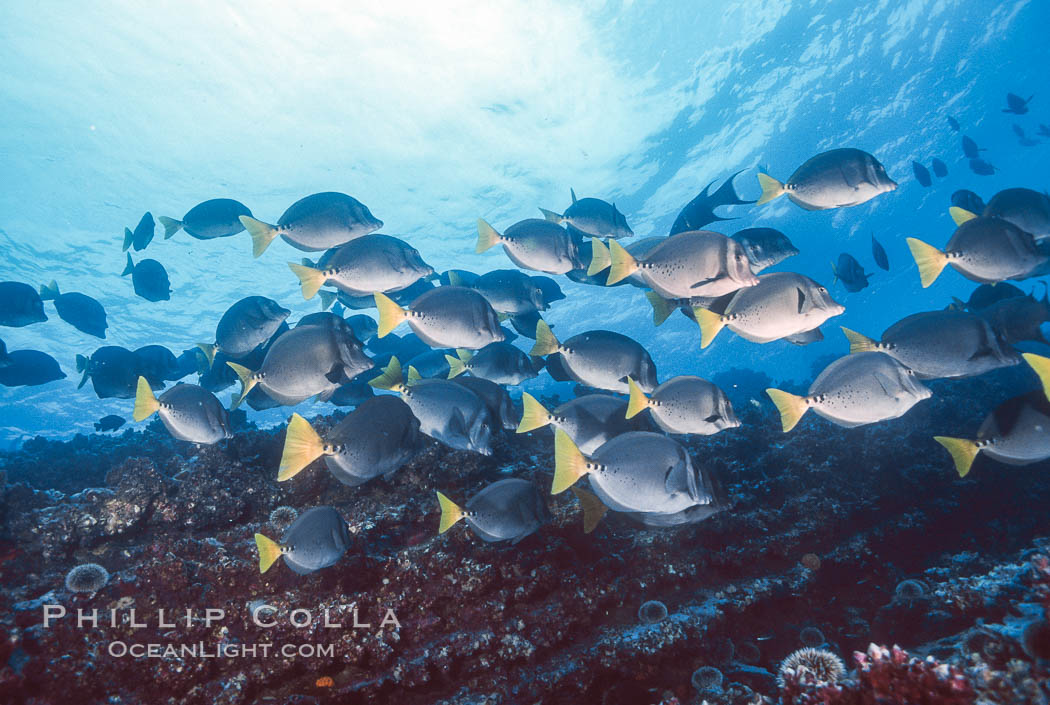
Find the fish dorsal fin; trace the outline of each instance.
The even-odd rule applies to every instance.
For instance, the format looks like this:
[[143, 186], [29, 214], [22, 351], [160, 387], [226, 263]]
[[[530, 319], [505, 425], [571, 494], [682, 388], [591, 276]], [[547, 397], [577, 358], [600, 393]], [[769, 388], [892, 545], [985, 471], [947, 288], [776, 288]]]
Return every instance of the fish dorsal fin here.
[[806, 301], [806, 297], [805, 293], [802, 288], [796, 287], [797, 294], [798, 296], [797, 311], [800, 315], [803, 311], [805, 306]]
[[574, 191], [574, 189], [570, 188], [570, 192], [573, 205], [574, 204], [576, 204], [578, 199]]

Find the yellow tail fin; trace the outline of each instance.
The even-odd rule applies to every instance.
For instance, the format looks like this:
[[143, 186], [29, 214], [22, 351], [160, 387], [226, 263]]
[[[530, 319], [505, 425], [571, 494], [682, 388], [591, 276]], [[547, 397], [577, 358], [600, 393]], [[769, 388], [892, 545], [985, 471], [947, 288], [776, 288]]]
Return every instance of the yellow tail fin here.
[[478, 239], [476, 247], [476, 253], [482, 253], [489, 249], [500, 242], [502, 237], [492, 226], [483, 219], [478, 218]]
[[259, 567], [260, 573], [265, 573], [282, 554], [283, 552], [279, 544], [262, 534], [256, 533], [254, 536], [259, 558]]
[[377, 334], [380, 339], [388, 334], [407, 318], [408, 312], [391, 299], [381, 292], [374, 292], [374, 299], [379, 313], [378, 330]]
[[805, 397], [792, 394], [773, 388], [767, 388], [766, 392], [776, 406], [781, 415], [783, 431], [787, 432], [794, 428], [798, 422], [808, 409], [808, 404]]
[[536, 341], [529, 354], [535, 357], [545, 356], [557, 352], [560, 348], [560, 343], [552, 332], [549, 326], [544, 320], [540, 319], [537, 324], [536, 331]]
[[406, 386], [411, 386], [420, 382], [423, 378], [415, 367], [410, 365], [407, 371]]
[[1024, 359], [1037, 374], [1043, 387], [1044, 392], [1050, 400], [1050, 358], [1030, 353], [1022, 353]]
[[558, 428], [555, 433], [555, 474], [550, 494], [558, 494], [569, 488], [588, 472], [587, 461], [585, 457], [567, 434]]
[[591, 261], [587, 270], [587, 276], [593, 276], [607, 268], [611, 265], [611, 259], [609, 250], [600, 238], [591, 237], [592, 249]]
[[309, 300], [316, 295], [327, 279], [327, 277], [324, 272], [318, 269], [289, 261], [288, 265], [291, 270], [298, 278], [301, 284], [301, 288], [302, 294], [305, 300]]
[[609, 275], [606, 284], [610, 286], [629, 276], [638, 269], [638, 263], [632, 255], [615, 240], [609, 240], [609, 253], [611, 261]]
[[324, 445], [322, 440], [307, 420], [294, 412], [287, 425], [285, 442], [279, 467], [277, 481], [282, 481], [292, 478], [324, 453]]
[[762, 205], [777, 198], [785, 193], [784, 185], [776, 179], [764, 173], [759, 172], [757, 176], [762, 192], [760, 198], [756, 201], [756, 205]]
[[464, 373], [467, 369], [467, 364], [472, 358], [470, 351], [463, 349], [456, 349], [457, 357], [445, 354], [445, 357], [451, 368], [447, 379], [452, 379], [457, 376]]
[[923, 288], [930, 286], [938, 277], [949, 260], [945, 253], [915, 238], [908, 237], [906, 241], [918, 267]]
[[847, 338], [850, 345], [849, 353], [853, 354], [861, 352], [873, 351], [878, 349], [878, 342], [870, 338], [845, 327], [841, 325], [841, 329]]
[[630, 419], [650, 406], [649, 399], [633, 379], [628, 375], [629, 397], [629, 401], [626, 412], [626, 418]]
[[441, 511], [441, 515], [438, 533], [441, 534], [445, 532], [463, 518], [464, 515], [462, 510], [456, 503], [440, 492], [436, 492]]
[[522, 395], [523, 407], [523, 415], [515, 433], [523, 433], [543, 427], [550, 423], [550, 415], [547, 409], [531, 395], [524, 391]]
[[196, 347], [202, 351], [207, 359], [209, 368], [214, 364], [214, 360], [217, 349], [217, 344], [198, 343]]
[[257, 384], [257, 380], [253, 376], [253, 372], [247, 368], [239, 364], [227, 361], [227, 365], [235, 372], [241, 384], [242, 389], [239, 397], [230, 407], [231, 411], [239, 407], [251, 390]]
[[701, 331], [701, 348], [705, 348], [709, 346], [720, 331], [725, 325], [723, 316], [698, 306], [693, 308], [694, 315]]
[[158, 220], [164, 228], [165, 231], [163, 236], [165, 240], [169, 239], [173, 236], [183, 227], [183, 223], [180, 221], [169, 217], [159, 216]]
[[653, 311], [653, 321], [655, 326], [660, 326], [671, 314], [675, 308], [669, 301], [652, 291], [647, 291], [645, 295], [652, 307]]
[[974, 441], [956, 438], [940, 436], [935, 436], [934, 440], [943, 446], [950, 454], [954, 462], [957, 471], [960, 477], [964, 477], [968, 474], [975, 459], [980, 449]]
[[555, 212], [546, 209], [540, 208], [539, 209], [543, 215], [545, 220], [559, 224], [562, 224], [565, 220], [564, 216]]
[[977, 214], [962, 208], [955, 206], [950, 206], [949, 212], [953, 220], [958, 227], [965, 223], [978, 217]]
[[154, 394], [148, 381], [144, 377], [140, 376], [138, 378], [136, 396], [133, 414], [134, 421], [139, 422], [149, 417], [159, 409], [159, 403]]
[[583, 527], [585, 535], [591, 533], [597, 526], [608, 510], [608, 508], [592, 493], [574, 486], [571, 490], [581, 505], [583, 513]]
[[263, 254], [270, 244], [276, 237], [278, 233], [278, 229], [274, 226], [258, 220], [249, 216], [242, 215], [238, 218], [248, 232], [252, 239], [253, 247], [253, 257], [257, 258]]
[[375, 388], [387, 390], [398, 391], [404, 386], [403, 381], [401, 364], [396, 356], [391, 358], [387, 366], [384, 370], [383, 374], [369, 381], [369, 385]]

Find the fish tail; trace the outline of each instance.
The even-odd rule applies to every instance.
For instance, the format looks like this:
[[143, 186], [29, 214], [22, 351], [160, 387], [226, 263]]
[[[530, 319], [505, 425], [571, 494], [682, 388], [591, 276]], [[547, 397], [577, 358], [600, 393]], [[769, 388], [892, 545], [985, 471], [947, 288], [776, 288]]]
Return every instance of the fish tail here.
[[467, 369], [466, 365], [472, 358], [470, 351], [463, 349], [456, 349], [457, 356], [444, 355], [450, 366], [450, 371], [447, 379], [452, 379], [457, 376], [464, 373]]
[[407, 371], [407, 375], [406, 386], [410, 386], [416, 384], [422, 380], [422, 377], [418, 371], [415, 367], [410, 365]]
[[574, 486], [571, 490], [581, 504], [581, 508], [583, 512], [583, 527], [585, 535], [591, 533], [597, 526], [608, 510], [608, 508], [599, 500], [597, 496], [590, 492]]
[[317, 458], [324, 454], [324, 443], [308, 421], [297, 413], [293, 413], [287, 425], [285, 442], [279, 467], [278, 481], [288, 480], [296, 475]]
[[561, 224], [565, 221], [563, 215], [543, 208], [539, 208], [545, 219], [550, 222]]
[[393, 356], [381, 375], [369, 381], [369, 385], [375, 388], [387, 390], [398, 390], [403, 384], [401, 364], [395, 355]]
[[158, 220], [164, 228], [164, 234], [163, 238], [166, 240], [169, 239], [177, 233], [183, 226], [183, 222], [166, 216], [158, 216]]
[[122, 271], [121, 276], [125, 276], [132, 273], [134, 270], [135, 266], [131, 257], [130, 252], [127, 256], [127, 261], [125, 269]]
[[1050, 358], [1030, 353], [1022, 353], [1024, 359], [1037, 374], [1043, 387], [1044, 392], [1050, 400]]
[[75, 367], [77, 372], [85, 372], [87, 368], [88, 362], [88, 358], [78, 353], [75, 357]]
[[309, 300], [315, 296], [327, 279], [324, 272], [316, 268], [292, 262], [288, 262], [288, 266], [300, 281], [302, 294], [305, 300]]
[[407, 311], [401, 308], [397, 303], [381, 292], [374, 292], [374, 300], [379, 313], [378, 331], [377, 334], [380, 339], [388, 334], [407, 318]]
[[934, 436], [934, 440], [943, 446], [950, 454], [960, 477], [964, 477], [968, 474], [975, 459], [980, 449], [974, 441], [957, 438], [941, 436]]
[[207, 360], [209, 369], [214, 364], [214, 360], [217, 349], [217, 344], [199, 343], [195, 346], [202, 351]]
[[276, 227], [246, 215], [240, 215], [239, 219], [241, 223], [251, 236], [253, 245], [253, 257], [257, 258], [263, 254], [273, 240], [277, 237], [278, 231]]
[[257, 381], [253, 376], [252, 371], [241, 365], [233, 362], [227, 361], [227, 365], [234, 370], [241, 384], [242, 388], [240, 395], [230, 408], [231, 411], [239, 407], [253, 387], [256, 385]]
[[769, 387], [766, 392], [776, 406], [781, 415], [782, 428], [785, 433], [791, 431], [808, 409], [808, 403], [806, 398]]
[[625, 418], [630, 419], [650, 406], [650, 400], [632, 378], [628, 375], [629, 397], [629, 402], [626, 410], [626, 414]]
[[944, 252], [917, 239], [908, 237], [906, 241], [919, 269], [921, 282], [923, 288], [929, 287], [938, 277], [949, 260]]
[[159, 403], [150, 386], [149, 382], [143, 376], [139, 376], [138, 378], [135, 402], [133, 412], [133, 419], [137, 422], [141, 422], [159, 410]]
[[321, 307], [322, 311], [328, 310], [336, 300], [338, 296], [337, 292], [327, 291], [321, 291], [319, 292]]
[[835, 262], [831, 262], [831, 267], [833, 275], [833, 280], [832, 285], [838, 282], [839, 278], [839, 274]]
[[664, 298], [652, 291], [647, 291], [645, 295], [653, 310], [653, 320], [654, 326], [660, 326], [671, 314], [675, 308]]
[[701, 307], [697, 306], [693, 308], [694, 315], [701, 331], [701, 348], [705, 348], [709, 346], [720, 331], [726, 325], [723, 316]]
[[254, 537], [259, 557], [259, 569], [261, 574], [267, 572], [273, 564], [282, 554], [282, 550], [279, 544], [261, 533], [255, 533]]
[[560, 343], [552, 332], [549, 326], [544, 320], [540, 319], [537, 323], [536, 332], [536, 342], [531, 350], [529, 354], [535, 357], [545, 356], [557, 352], [560, 348]]
[[127, 251], [131, 247], [133, 240], [133, 233], [130, 229], [126, 227], [124, 233], [124, 237], [122, 247], [122, 251]]
[[462, 508], [442, 493], [438, 491], [436, 492], [440, 507], [441, 515], [438, 533], [443, 534], [464, 517]]
[[56, 281], [52, 280], [50, 284], [46, 285], [41, 285], [39, 288], [39, 295], [42, 300], [53, 300], [58, 298], [60, 294], [59, 288]]
[[565, 432], [559, 429], [555, 433], [555, 473], [551, 490], [551, 494], [558, 494], [569, 488], [588, 472], [586, 458]]
[[547, 409], [531, 395], [524, 391], [522, 395], [523, 409], [523, 413], [522, 418], [516, 430], [516, 433], [523, 433], [543, 427], [550, 423], [550, 415]]
[[841, 329], [850, 344], [850, 348], [849, 352], [852, 354], [877, 350], [877, 341], [863, 335], [841, 325]]
[[762, 192], [760, 198], [756, 201], [756, 205], [761, 205], [773, 200], [784, 194], [785, 191], [783, 183], [765, 173], [759, 172], [757, 176]]
[[609, 240], [609, 253], [611, 261], [609, 274], [606, 284], [610, 286], [629, 276], [638, 269], [638, 263], [632, 255], [615, 240]]
[[462, 278], [456, 271], [449, 270], [447, 274], [447, 278], [449, 282], [449, 286], [464, 286]]
[[609, 250], [600, 238], [591, 237], [592, 251], [591, 261], [587, 270], [587, 276], [593, 276], [611, 266], [611, 259]]
[[480, 254], [502, 241], [502, 237], [492, 226], [483, 219], [479, 218], [477, 223], [478, 227], [478, 239], [476, 247], [476, 253]]
[[956, 206], [950, 206], [949, 212], [956, 226], [960, 226], [969, 221], [978, 217], [976, 214], [966, 209]]

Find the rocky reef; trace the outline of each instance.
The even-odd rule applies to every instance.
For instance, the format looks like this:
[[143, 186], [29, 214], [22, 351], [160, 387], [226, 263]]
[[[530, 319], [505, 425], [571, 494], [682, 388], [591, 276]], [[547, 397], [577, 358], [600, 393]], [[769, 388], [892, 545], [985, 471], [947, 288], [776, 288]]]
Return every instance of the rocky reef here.
[[[289, 482], [275, 482], [284, 431], [246, 428], [225, 444], [200, 448], [173, 440], [156, 424], [115, 437], [80, 437], [68, 442], [33, 441], [0, 459], [7, 480], [0, 496], [0, 617], [6, 638], [0, 645], [0, 694], [14, 703], [104, 703], [538, 703], [1046, 703], [1050, 633], [1045, 614], [1050, 594], [1049, 462], [1016, 468], [980, 460], [962, 481], [932, 434], [971, 435], [993, 404], [1035, 384], [1019, 366], [972, 380], [931, 383], [935, 395], [900, 420], [848, 430], [811, 417], [783, 435], [771, 404], [734, 399], [742, 427], [687, 443], [697, 463], [719, 474], [733, 507], [694, 526], [651, 530], [610, 514], [591, 535], [582, 533], [579, 504], [570, 492], [549, 498], [554, 522], [516, 545], [485, 544], [460, 525], [439, 536], [435, 489], [462, 500], [502, 476], [526, 477], [549, 487], [553, 466], [550, 430], [502, 437], [491, 457], [447, 450], [435, 443], [393, 477], [354, 488], [342, 486], [318, 462]], [[337, 565], [305, 577], [280, 564], [260, 576], [252, 538], [255, 531], [277, 537], [290, 512], [322, 504], [335, 505], [351, 525], [352, 547]], [[787, 655], [806, 645], [838, 654], [849, 672], [833, 684], [777, 670]], [[109, 580], [95, 592], [68, 590], [65, 575], [84, 562], [104, 566]], [[648, 600], [664, 603], [668, 616], [651, 624], [639, 621], [639, 607]], [[153, 655], [135, 657], [113, 646], [158, 645]], [[77, 622], [77, 610], [99, 610], [97, 625]], [[320, 433], [341, 416], [315, 418]], [[165, 646], [201, 645], [197, 656]], [[66, 614], [43, 623], [46, 606]], [[272, 626], [255, 625], [253, 610]]]

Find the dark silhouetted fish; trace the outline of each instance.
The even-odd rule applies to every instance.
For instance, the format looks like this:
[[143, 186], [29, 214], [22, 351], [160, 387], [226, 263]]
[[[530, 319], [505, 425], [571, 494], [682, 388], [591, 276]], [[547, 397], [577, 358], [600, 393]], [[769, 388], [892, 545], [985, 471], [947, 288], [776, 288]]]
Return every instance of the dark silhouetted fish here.
[[922, 186], [929, 187], [932, 185], [932, 180], [929, 172], [923, 164], [912, 160], [912, 165], [915, 176]]
[[[341, 407], [355, 407], [376, 396], [374, 390], [360, 374], [359, 377], [339, 387], [328, 401], [332, 404]], [[362, 374], [371, 378], [381, 373], [381, 369], [374, 369]], [[250, 393], [248, 402], [251, 403]]]
[[794, 246], [786, 235], [780, 231], [772, 228], [762, 227], [742, 229], [730, 237], [741, 244], [750, 262], [752, 271], [756, 274], [765, 269], [773, 266], [792, 256], [799, 254], [799, 250]]
[[738, 171], [727, 179], [713, 194], [709, 192], [715, 181], [710, 183], [680, 211], [670, 230], [669, 235], [699, 230], [709, 223], [732, 219], [719, 216], [715, 213], [715, 209], [720, 206], [751, 204], [756, 202], [741, 199], [735, 190], [733, 183], [735, 177], [742, 172]]
[[551, 516], [540, 492], [533, 483], [523, 479], [509, 478], [494, 482], [473, 496], [462, 508], [442, 493], [437, 492], [441, 513], [439, 533], [443, 533], [462, 519], [469, 525], [474, 534], [486, 542], [509, 541], [514, 545], [550, 521]]
[[160, 345], [152, 344], [135, 349], [134, 353], [139, 360], [138, 370], [140, 375], [146, 377], [153, 387], [163, 387], [164, 381], [173, 381], [181, 377], [177, 359], [169, 349]]
[[947, 116], [947, 120], [952, 131], [955, 132], [959, 132], [961, 128], [959, 123], [955, 118], [951, 116]]
[[153, 238], [155, 231], [155, 222], [151, 212], [146, 212], [142, 217], [133, 232], [129, 229], [125, 227], [122, 251], [127, 251], [131, 246], [136, 251], [140, 251], [146, 248]]
[[[974, 312], [987, 321], [1006, 343], [1012, 344], [1024, 341], [1030, 341], [1044, 343], [1048, 342], [1042, 332], [1041, 326], [1050, 321], [1050, 304], [1044, 291], [1044, 296], [1041, 300], [1031, 295], [1023, 295], [1004, 298]], [[1010, 286], [1001, 282], [993, 288], [1000, 288]]]
[[1013, 123], [1012, 126], [1013, 131], [1018, 137], [1023, 138], [1025, 137], [1025, 132], [1023, 128], [1016, 123]]
[[105, 346], [97, 349], [89, 358], [80, 355], [76, 355], [76, 370], [83, 374], [77, 389], [84, 386], [90, 378], [97, 398], [134, 398], [141, 359], [133, 352], [121, 346]]
[[233, 199], [219, 198], [201, 202], [192, 208], [179, 220], [163, 216], [157, 218], [165, 229], [164, 240], [169, 239], [181, 229], [196, 239], [205, 240], [236, 235], [245, 229], [239, 218], [243, 216], [252, 217], [251, 211], [241, 203]]
[[963, 189], [954, 192], [951, 197], [951, 205], [979, 215], [985, 210], [985, 203], [977, 194], [972, 191]]
[[367, 206], [350, 196], [336, 192], [323, 192], [304, 197], [290, 206], [279, 219], [275, 226], [242, 214], [239, 219], [252, 237], [254, 257], [260, 256], [278, 235], [294, 248], [304, 251], [318, 251], [330, 249], [378, 230], [383, 226], [383, 222], [373, 216]]
[[53, 280], [50, 285], [40, 286], [40, 296], [42, 300], [53, 300], [56, 309], [61, 319], [83, 332], [104, 339], [106, 335], [107, 324], [106, 313], [102, 305], [95, 299], [84, 294], [73, 292], [64, 294], [60, 293], [57, 283]]
[[1019, 288], [1007, 282], [1002, 282], [995, 284], [982, 284], [975, 288], [963, 306], [967, 310], [976, 313], [998, 302], [1006, 299], [1025, 296], [1024, 292]]
[[550, 277], [541, 275], [530, 276], [533, 282], [542, 292], [544, 304], [544, 308], [548, 307], [552, 302], [566, 298], [559, 285], [555, 280]]
[[841, 281], [848, 292], [855, 293], [860, 291], [868, 286], [868, 276], [858, 261], [851, 255], [847, 253], [841, 253], [837, 262], [832, 264], [833, 273], [836, 281]]
[[414, 368], [422, 378], [449, 378], [450, 368], [448, 357], [454, 350], [446, 349], [429, 349], [408, 360], [405, 366]]
[[871, 237], [872, 245], [872, 251], [873, 257], [877, 265], [881, 268], [888, 271], [889, 267], [888, 257], [886, 252], [882, 245], [876, 240], [873, 233]]
[[960, 478], [968, 474], [977, 455], [981, 453], [1008, 465], [1023, 466], [1050, 458], [1050, 434], [1046, 433], [1050, 425], [1050, 403], [1042, 390], [1036, 390], [1002, 403], [986, 418], [978, 430], [976, 440], [937, 436], [933, 438], [950, 452]]
[[969, 160], [969, 164], [971, 171], [978, 175], [992, 175], [997, 171], [996, 167], [983, 159], [979, 158]]
[[378, 325], [375, 319], [365, 314], [357, 314], [345, 318], [347, 325], [349, 325], [355, 336], [361, 341], [367, 343], [376, 336], [378, 329]]
[[0, 283], [0, 325], [11, 327], [21, 327], [47, 320], [42, 301], [37, 291], [31, 286], [21, 282], [7, 281]]
[[171, 288], [167, 272], [161, 263], [152, 259], [142, 259], [138, 264], [134, 263], [129, 253], [126, 267], [120, 276], [132, 275], [133, 287], [136, 294], [149, 301], [154, 302], [170, 299]]
[[346, 522], [335, 508], [328, 506], [311, 508], [299, 516], [287, 529], [278, 543], [262, 534], [256, 533], [255, 540], [259, 556], [260, 573], [265, 573], [278, 558], [282, 557], [289, 568], [301, 576], [334, 565], [349, 548], [351, 540]]
[[94, 427], [97, 432], [109, 432], [117, 430], [125, 424], [126, 420], [120, 416], [111, 414], [100, 418], [98, 422], [94, 423]]
[[759, 172], [758, 177], [763, 194], [756, 204], [761, 205], [785, 194], [794, 203], [807, 210], [820, 210], [854, 206], [868, 201], [883, 193], [895, 190], [898, 186], [887, 174], [882, 164], [872, 155], [861, 150], [850, 148], [841, 148], [819, 154], [804, 162], [784, 184], [764, 173]]
[[[479, 277], [471, 287], [485, 298], [496, 312], [510, 316], [525, 314], [546, 308], [543, 292], [530, 276], [516, 269], [498, 269], [487, 272]], [[459, 285], [454, 274], [450, 279], [455, 285]]]
[[623, 214], [619, 212], [615, 205], [596, 198], [577, 199], [575, 192], [570, 188], [572, 203], [562, 214], [539, 208], [546, 220], [561, 225], [569, 225], [588, 236], [603, 238], [627, 238], [634, 235]]
[[1046, 137], [1050, 137], [1050, 126], [1040, 123], [1038, 127], [1038, 131], [1037, 131], [1040, 136]]
[[15, 350], [7, 353], [8, 365], [0, 367], [0, 386], [10, 387], [25, 386], [37, 386], [67, 377], [56, 360], [48, 354], [34, 350]]
[[440, 273], [438, 280], [441, 286], [450, 286], [453, 275], [457, 278], [459, 286], [473, 287], [480, 275], [471, 271], [459, 269], [451, 269]]
[[1003, 109], [1002, 112], [1007, 113], [1011, 113], [1020, 115], [1028, 113], [1028, 104], [1034, 96], [1029, 96], [1026, 100], [1018, 95], [1009, 92], [1006, 97], [1008, 107]]
[[1010, 188], [999, 192], [990, 199], [983, 212], [974, 214], [989, 217], [996, 217], [1010, 222], [1031, 235], [1037, 241], [1050, 239], [1050, 198], [1047, 194], [1025, 188]]
[[0, 340], [0, 367], [5, 367], [11, 364], [6, 345], [3, 340]]
[[931, 161], [931, 165], [934, 175], [939, 178], [943, 178], [947, 176], [948, 172], [946, 164], [941, 160], [937, 158], [933, 158]]
[[981, 151], [986, 151], [982, 148], [979, 148], [975, 141], [969, 137], [964, 135], [961, 139], [962, 148], [965, 157], [969, 159], [978, 159]]
[[537, 324], [542, 320], [540, 313], [538, 311], [511, 317], [509, 320], [514, 330], [521, 335], [527, 338], [535, 339], [535, 333]]

